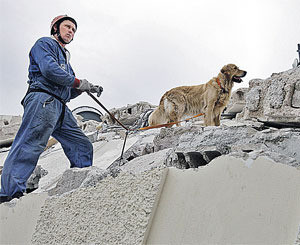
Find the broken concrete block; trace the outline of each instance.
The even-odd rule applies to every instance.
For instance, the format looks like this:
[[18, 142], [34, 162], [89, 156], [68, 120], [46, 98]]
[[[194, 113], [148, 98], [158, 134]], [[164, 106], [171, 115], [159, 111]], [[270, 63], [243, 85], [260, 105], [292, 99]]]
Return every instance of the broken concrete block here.
[[154, 150], [153, 143], [154, 135], [148, 134], [149, 135], [140, 136], [136, 137], [138, 138], [136, 142], [128, 149], [124, 152], [122, 158], [122, 162], [120, 159], [121, 156], [114, 161], [109, 167], [111, 169], [117, 166], [120, 166], [125, 164], [130, 161], [131, 161], [137, 157], [139, 157], [146, 154], [152, 153]]
[[[205, 151], [215, 151], [223, 155], [226, 154], [236, 154], [237, 152], [242, 155], [255, 151], [262, 151], [267, 153], [272, 159], [276, 160], [280, 159], [280, 162], [295, 166], [300, 165], [300, 129], [278, 129], [276, 128], [264, 130], [261, 124], [254, 123], [253, 126], [249, 120], [246, 124], [241, 124], [238, 126], [234, 126], [204, 127], [196, 125], [181, 127], [177, 127], [166, 129], [162, 129], [158, 135], [156, 135], [153, 141], [155, 151], [164, 149], [165, 148], [173, 148], [175, 152], [188, 152], [195, 151], [205, 155]], [[183, 155], [178, 157], [183, 160]], [[280, 158], [278, 154], [282, 156]], [[294, 142], [299, 142], [298, 144]]]
[[[134, 125], [136, 121], [140, 120], [140, 115], [146, 111], [152, 108], [156, 107], [147, 102], [139, 102], [133, 105], [128, 105], [124, 107], [120, 108], [114, 108], [110, 110], [110, 113], [123, 124], [129, 126]], [[102, 118], [102, 120], [111, 126], [112, 125], [118, 125], [118, 123], [113, 119], [112, 119], [110, 115], [106, 114]]]
[[80, 187], [84, 187], [95, 186], [101, 181], [109, 176], [114, 178], [118, 176], [122, 169], [116, 168], [104, 170], [97, 167], [90, 167], [89, 169], [88, 167], [88, 172], [86, 177], [82, 182], [80, 186]]
[[246, 107], [249, 111], [253, 112], [258, 110], [259, 108], [260, 98], [261, 88], [259, 87], [255, 87], [251, 89], [250, 89], [247, 94], [246, 97]]
[[13, 199], [11, 202], [2, 204], [0, 206], [0, 235], [0, 244], [31, 244], [31, 239], [35, 229], [41, 210], [41, 209], [44, 204], [45, 200], [48, 196], [46, 193], [39, 194], [35, 194], [31, 193], [22, 197], [19, 199]]
[[143, 172], [148, 171], [154, 168], [164, 168], [171, 165], [166, 165], [170, 155], [174, 154], [174, 151], [171, 149], [164, 149], [164, 150], [157, 152], [152, 153], [135, 158], [127, 163], [120, 167], [121, 171], [125, 172], [129, 172], [135, 174]]
[[62, 176], [58, 181], [55, 187], [54, 188], [49, 190], [48, 192], [49, 196], [57, 195], [61, 195], [65, 193], [76, 189], [80, 187], [82, 183], [85, 179], [86, 178], [89, 171], [87, 168], [79, 169], [81, 168], [73, 168], [65, 171]]
[[31, 244], [123, 244], [141, 244], [147, 231], [150, 221], [153, 208], [158, 202], [160, 194], [166, 175], [166, 171], [157, 168], [150, 171], [136, 175], [123, 172], [116, 178], [106, 178], [95, 186], [85, 188], [81, 188], [71, 193], [67, 193], [59, 197], [54, 197], [47, 199], [41, 211], [36, 227], [35, 231], [32, 237]]
[[270, 77], [264, 80], [260, 80], [256, 79], [249, 82], [249, 91], [246, 97], [246, 105], [241, 115], [238, 115], [238, 119], [251, 119], [255, 118], [264, 122], [291, 123], [300, 126], [300, 88], [300, 67], [294, 69], [279, 73], [274, 74]]
[[248, 91], [248, 88], [240, 88], [232, 92], [232, 94], [229, 103], [226, 108], [222, 115], [235, 117], [236, 114], [242, 112], [242, 111], [245, 106], [246, 102], [245, 97]]
[[292, 107], [295, 108], [300, 108], [300, 81], [299, 81], [295, 83], [294, 87], [294, 91], [292, 97]]
[[98, 135], [98, 131], [93, 131], [95, 132], [86, 133], [86, 135], [89, 139], [91, 143], [93, 143], [97, 141]]
[[26, 186], [26, 191], [29, 192], [33, 191], [39, 187], [39, 183], [40, 179], [48, 174], [48, 171], [42, 168], [41, 165], [37, 165], [33, 172], [27, 181]]
[[294, 168], [275, 162], [262, 156], [247, 166], [243, 160], [230, 157], [218, 157], [200, 170], [182, 170], [170, 168], [167, 175], [160, 199], [155, 211], [148, 235], [144, 240], [143, 244], [271, 244], [294, 244], [299, 231], [300, 209], [300, 172]]

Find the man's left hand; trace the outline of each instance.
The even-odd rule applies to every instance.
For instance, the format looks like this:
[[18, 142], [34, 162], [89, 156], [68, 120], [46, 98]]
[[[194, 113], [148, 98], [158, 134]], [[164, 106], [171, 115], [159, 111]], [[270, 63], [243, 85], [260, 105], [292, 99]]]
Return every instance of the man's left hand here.
[[101, 97], [100, 96], [103, 91], [103, 90], [102, 86], [96, 85], [92, 85], [90, 91], [92, 93], [97, 93], [97, 97]]

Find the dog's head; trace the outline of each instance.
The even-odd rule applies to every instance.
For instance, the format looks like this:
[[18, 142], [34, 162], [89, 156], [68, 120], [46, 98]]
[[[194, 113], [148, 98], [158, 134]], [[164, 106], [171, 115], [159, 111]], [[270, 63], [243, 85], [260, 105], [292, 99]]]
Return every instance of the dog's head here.
[[242, 81], [242, 77], [246, 76], [247, 72], [239, 69], [236, 65], [232, 64], [230, 64], [223, 66], [223, 68], [221, 69], [221, 73], [223, 73], [226, 77], [227, 80], [239, 83], [243, 82]]

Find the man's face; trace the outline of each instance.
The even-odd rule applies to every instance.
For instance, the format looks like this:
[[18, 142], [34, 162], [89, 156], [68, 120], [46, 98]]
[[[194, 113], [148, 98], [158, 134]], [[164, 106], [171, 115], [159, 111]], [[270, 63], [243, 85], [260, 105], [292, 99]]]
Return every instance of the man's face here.
[[61, 37], [66, 43], [70, 43], [72, 40], [76, 31], [76, 27], [74, 23], [69, 20], [65, 20], [60, 24], [59, 29], [60, 27], [60, 33]]

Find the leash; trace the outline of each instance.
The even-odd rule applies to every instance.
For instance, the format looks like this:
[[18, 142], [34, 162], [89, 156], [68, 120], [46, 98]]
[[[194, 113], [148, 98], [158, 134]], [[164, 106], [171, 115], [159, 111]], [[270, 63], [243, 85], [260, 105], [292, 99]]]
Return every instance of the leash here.
[[129, 129], [125, 126], [117, 119], [115, 118], [113, 114], [110, 113], [108, 109], [106, 109], [104, 105], [92, 94], [90, 92], [86, 91], [89, 96], [98, 104], [109, 114], [111, 118], [119, 123], [125, 130], [129, 131]]
[[107, 108], [106, 110], [106, 108], [94, 95], [87, 91], [86, 91], [89, 96], [99, 105], [109, 114], [112, 119], [116, 121], [126, 130], [125, 137], [123, 145], [121, 154], [120, 159], [120, 163], [123, 158], [123, 155], [124, 151], [127, 138], [128, 134], [128, 132], [131, 130], [129, 129], [125, 126], [117, 119], [115, 117], [112, 113], [111, 114]]
[[[120, 163], [123, 158], [123, 155], [127, 138], [129, 131], [135, 131], [124, 126], [118, 119], [116, 119], [114, 115], [110, 113], [108, 109], [92, 94], [90, 92], [86, 91], [89, 96], [99, 105], [109, 114], [111, 118], [119, 123], [126, 131], [123, 145], [121, 154], [120, 161]], [[157, 125], [145, 127], [137, 129], [138, 130], [146, 130], [156, 128], [166, 127], [169, 126], [182, 122], [186, 122], [194, 118], [204, 115], [204, 113], [201, 113], [191, 117], [184, 120]]]
[[169, 126], [182, 122], [186, 122], [194, 118], [196, 118], [200, 116], [204, 115], [204, 113], [199, 113], [201, 114], [198, 114], [189, 118], [188, 118], [184, 120], [173, 122], [168, 123], [164, 124], [161, 124], [152, 126], [144, 127], [136, 130], [146, 130], [156, 128], [166, 127]]

